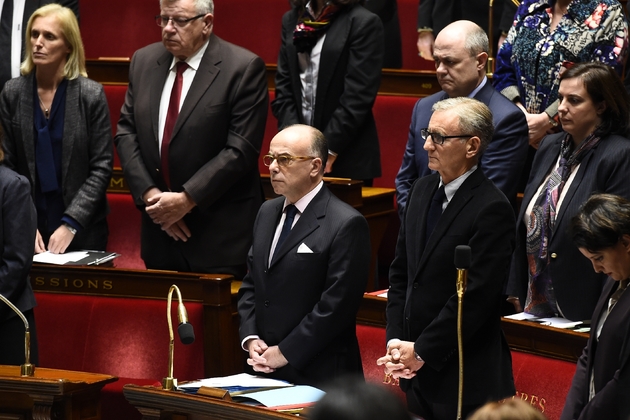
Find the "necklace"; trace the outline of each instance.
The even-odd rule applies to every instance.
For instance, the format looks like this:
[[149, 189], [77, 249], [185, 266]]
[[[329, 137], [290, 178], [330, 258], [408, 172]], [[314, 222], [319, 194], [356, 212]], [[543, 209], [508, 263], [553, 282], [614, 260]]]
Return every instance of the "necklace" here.
[[50, 114], [50, 109], [46, 107], [41, 99], [38, 94], [38, 98], [42, 108], [43, 108], [44, 114], [46, 119], [48, 119]]

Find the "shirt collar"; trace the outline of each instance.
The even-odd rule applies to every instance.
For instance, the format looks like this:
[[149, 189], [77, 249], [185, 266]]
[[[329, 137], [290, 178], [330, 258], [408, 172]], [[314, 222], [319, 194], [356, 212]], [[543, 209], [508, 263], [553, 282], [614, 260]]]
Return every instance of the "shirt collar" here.
[[[293, 203], [300, 213], [301, 215], [307, 207], [320, 190], [322, 189], [323, 185], [323, 181], [319, 181], [321, 182], [316, 186], [309, 192], [302, 197], [297, 202]], [[288, 205], [290, 204], [285, 197], [285, 199], [283, 210]]]

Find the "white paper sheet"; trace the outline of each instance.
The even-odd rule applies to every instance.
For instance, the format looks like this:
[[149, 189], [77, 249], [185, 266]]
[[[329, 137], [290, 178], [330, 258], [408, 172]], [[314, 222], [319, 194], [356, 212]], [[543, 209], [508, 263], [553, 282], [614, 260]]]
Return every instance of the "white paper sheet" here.
[[65, 264], [69, 262], [75, 262], [87, 257], [89, 253], [84, 251], [71, 252], [60, 254], [54, 254], [49, 251], [47, 251], [39, 254], [35, 254], [33, 258], [33, 262], [54, 264], [61, 265]]

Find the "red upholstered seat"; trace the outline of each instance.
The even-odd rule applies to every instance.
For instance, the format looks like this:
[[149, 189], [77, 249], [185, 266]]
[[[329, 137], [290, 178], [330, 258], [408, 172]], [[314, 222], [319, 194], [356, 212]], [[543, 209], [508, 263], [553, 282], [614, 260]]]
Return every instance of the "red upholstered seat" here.
[[[122, 106], [123, 105], [127, 89], [127, 85], [105, 85], [104, 90], [108, 104], [110, 119], [112, 130], [112, 138], [116, 135], [117, 123], [119, 119]], [[115, 146], [114, 149], [114, 167], [120, 167], [120, 161]]]
[[[536, 408], [540, 410], [551, 420], [559, 419], [576, 367], [575, 363], [535, 355], [512, 350], [513, 374], [517, 393], [514, 398], [519, 398], [528, 402]], [[376, 360], [385, 354], [385, 328], [357, 325], [357, 335], [359, 342], [365, 377], [368, 382], [383, 383], [383, 368], [376, 365]], [[398, 387], [386, 386], [403, 398], [403, 394]]]
[[377, 327], [362, 325], [356, 325], [356, 331], [360, 349], [363, 368], [366, 381], [368, 382], [380, 384], [397, 396], [404, 400], [405, 396], [399, 387], [387, 384], [383, 384], [384, 374], [383, 367], [377, 365], [376, 360], [384, 355], [386, 346], [385, 329], [381, 327]]
[[576, 368], [575, 363], [540, 356], [512, 350], [512, 359], [514, 379], [517, 392], [516, 397], [528, 402], [540, 410], [551, 420], [559, 420]]
[[[162, 300], [140, 299], [47, 293], [35, 293], [38, 305], [35, 309], [40, 358], [39, 365], [43, 367], [102, 373], [119, 377], [119, 381], [105, 387], [103, 394], [103, 420], [141, 419], [138, 412], [126, 402], [122, 394], [122, 386], [127, 383], [143, 385], [159, 382], [168, 374], [168, 352], [169, 338], [165, 312], [166, 302]], [[190, 321], [194, 328], [196, 338], [193, 344], [184, 347], [176, 336], [174, 374], [179, 381], [204, 378], [202, 304], [188, 302], [186, 306]], [[176, 304], [174, 305], [173, 318], [177, 328]]]
[[109, 233], [107, 250], [121, 255], [114, 260], [114, 265], [119, 268], [136, 269], [145, 269], [145, 265], [140, 253], [141, 241], [140, 227], [141, 217], [140, 211], [135, 206], [131, 194], [117, 193], [108, 193], [107, 197], [110, 208], [110, 213], [107, 218], [109, 227]]

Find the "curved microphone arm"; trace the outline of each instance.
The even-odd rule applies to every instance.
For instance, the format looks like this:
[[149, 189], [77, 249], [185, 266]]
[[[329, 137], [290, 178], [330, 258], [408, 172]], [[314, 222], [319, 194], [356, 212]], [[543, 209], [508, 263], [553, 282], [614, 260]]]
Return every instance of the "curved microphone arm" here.
[[21, 370], [21, 376], [33, 376], [34, 374], [35, 366], [30, 363], [30, 331], [29, 324], [27, 320], [20, 310], [11, 302], [4, 296], [0, 293], [0, 299], [10, 307], [22, 320], [25, 326], [25, 363], [20, 366]]
[[[177, 387], [177, 379], [173, 377], [174, 351], [174, 336], [172, 324], [171, 309], [172, 297], [173, 291], [176, 291], [178, 299], [178, 317], [180, 325], [178, 330], [181, 341], [185, 344], [191, 344], [194, 340], [194, 332], [192, 331], [192, 327], [188, 322], [188, 315], [182, 301], [182, 297], [179, 289], [176, 285], [172, 285], [169, 290], [167, 300], [167, 320], [169, 331], [169, 351], [168, 376], [162, 380], [163, 389], [168, 390], [172, 390]], [[188, 329], [184, 328], [186, 326], [190, 327]]]

